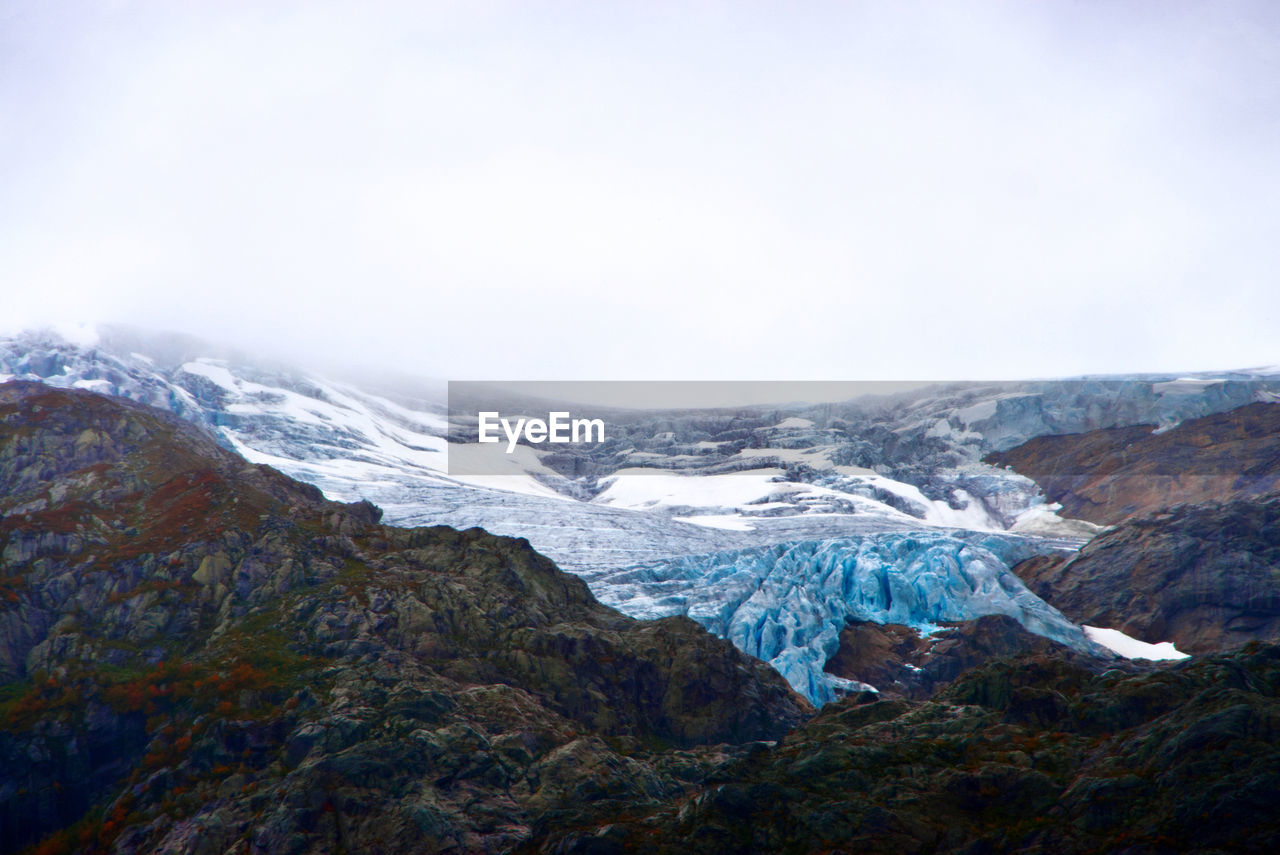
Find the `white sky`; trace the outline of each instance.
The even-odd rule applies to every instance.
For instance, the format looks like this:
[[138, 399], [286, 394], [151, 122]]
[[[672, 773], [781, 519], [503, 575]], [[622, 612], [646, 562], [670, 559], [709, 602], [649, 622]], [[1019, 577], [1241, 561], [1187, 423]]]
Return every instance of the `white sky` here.
[[281, 355], [374, 365], [451, 379], [978, 379], [1125, 371], [1211, 369], [1280, 363], [1280, 4], [1215, 2], [821, 3], [682, 2], [212, 3], [4, 1], [0, 8], [0, 328], [73, 321], [124, 321], [185, 331]]

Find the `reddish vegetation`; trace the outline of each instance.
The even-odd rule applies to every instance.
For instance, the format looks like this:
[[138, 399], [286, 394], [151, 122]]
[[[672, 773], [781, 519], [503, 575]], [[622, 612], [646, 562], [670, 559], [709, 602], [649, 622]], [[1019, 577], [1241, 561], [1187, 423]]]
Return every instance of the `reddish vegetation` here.
[[106, 686], [102, 691], [103, 700], [119, 713], [145, 712], [149, 715], [173, 709], [177, 703], [190, 699], [194, 701], [194, 709], [216, 709], [222, 713], [235, 707], [227, 698], [238, 697], [242, 691], [275, 692], [281, 689], [288, 676], [274, 673], [261, 665], [246, 661], [233, 661], [228, 667], [216, 670], [204, 665], [159, 663], [151, 670], [124, 682]]
[[80, 705], [82, 698], [74, 685], [64, 685], [55, 680], [49, 678], [32, 685], [27, 691], [9, 706], [0, 725], [1, 730], [16, 731], [30, 727], [44, 716], [54, 712], [72, 709]]
[[6, 577], [0, 577], [0, 601], [14, 603], [19, 601], [20, 597], [20, 591], [24, 584], [24, 579], [20, 576], [10, 576]]
[[259, 508], [239, 509], [232, 500], [231, 489], [225, 477], [207, 467], [180, 472], [162, 483], [141, 502], [140, 513], [133, 518], [139, 521], [136, 535], [123, 540], [114, 554], [124, 559], [144, 554], [161, 552], [177, 540], [212, 540], [230, 528], [253, 529]]
[[[92, 569], [111, 573], [121, 562], [171, 552], [175, 544], [219, 541], [227, 531], [255, 532], [264, 514], [285, 511], [301, 487], [262, 467], [252, 467], [188, 426], [155, 411], [95, 395], [14, 382], [0, 394], [0, 418], [9, 428], [5, 450], [10, 481], [22, 473], [28, 485], [20, 500], [39, 509], [0, 518], [0, 538], [15, 532], [68, 536], [66, 543], [40, 544], [41, 555], [81, 554], [95, 558]], [[108, 601], [114, 604], [150, 590], [163, 593], [182, 588], [184, 580], [153, 579], [133, 589], [112, 591]], [[0, 603], [20, 601], [24, 583], [23, 576], [0, 577]], [[51, 480], [71, 487], [69, 493], [48, 507], [38, 507], [48, 500]], [[170, 558], [170, 567], [181, 568], [181, 559]]]
[[203, 468], [181, 474], [158, 487], [147, 496], [144, 507], [147, 514], [158, 514], [157, 523], [197, 519], [214, 508], [214, 491], [225, 483], [211, 469]]
[[71, 500], [50, 509], [11, 516], [0, 520], [0, 533], [6, 533], [17, 530], [35, 531], [53, 533], [71, 533], [81, 529], [92, 520], [94, 508], [86, 502]]

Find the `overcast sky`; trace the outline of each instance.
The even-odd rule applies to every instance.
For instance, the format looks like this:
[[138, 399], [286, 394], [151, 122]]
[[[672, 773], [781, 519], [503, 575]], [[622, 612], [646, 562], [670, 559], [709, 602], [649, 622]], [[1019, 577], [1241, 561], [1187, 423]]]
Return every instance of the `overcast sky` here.
[[1218, 369], [1280, 362], [1280, 4], [1269, 2], [775, 3], [717, 2], [185, 3], [6, 0], [0, 4], [0, 326], [128, 320], [307, 360], [336, 360], [452, 379], [981, 379], [1128, 371]]

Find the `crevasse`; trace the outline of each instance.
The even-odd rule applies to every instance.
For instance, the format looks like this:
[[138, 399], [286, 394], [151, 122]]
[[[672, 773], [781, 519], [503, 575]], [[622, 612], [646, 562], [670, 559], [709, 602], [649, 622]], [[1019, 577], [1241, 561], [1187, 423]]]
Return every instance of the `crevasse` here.
[[1019, 543], [996, 536], [956, 535], [933, 532], [906, 532], [798, 542], [663, 560], [588, 576], [597, 598], [636, 618], [686, 615], [751, 655], [771, 663], [801, 694], [820, 705], [840, 695], [843, 681], [824, 673], [822, 668], [837, 648], [839, 633], [849, 619], [910, 625], [928, 633], [944, 622], [970, 620], [993, 613], [1011, 616], [1032, 632], [1082, 650], [1094, 648], [1081, 629], [1026, 588], [1007, 563], [1021, 558]]

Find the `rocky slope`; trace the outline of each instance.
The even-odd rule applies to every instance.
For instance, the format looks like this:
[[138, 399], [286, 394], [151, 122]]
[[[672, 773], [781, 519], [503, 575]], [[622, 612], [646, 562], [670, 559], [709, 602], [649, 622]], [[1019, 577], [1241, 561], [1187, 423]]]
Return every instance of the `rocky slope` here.
[[1154, 424], [1118, 427], [1067, 435], [1040, 436], [1006, 451], [989, 454], [986, 461], [1010, 468], [1037, 481], [1051, 501], [1061, 503], [1065, 516], [1109, 525], [1177, 503], [1226, 500], [1280, 491], [1280, 406], [1270, 403], [1255, 403], [1225, 412], [1187, 420], [1166, 431], [1153, 434]]
[[1182, 504], [1125, 522], [1089, 542], [1075, 556], [1044, 556], [1030, 559], [1012, 568], [1029, 587], [1079, 624], [1117, 628], [1131, 636], [1148, 641], [1174, 641], [1179, 651], [1200, 654], [1228, 649], [1255, 639], [1280, 642], [1280, 497], [1269, 496], [1218, 503]]
[[575, 826], [543, 830], [520, 851], [571, 853], [813, 853], [1076, 853], [1271, 852], [1280, 847], [1280, 816], [1273, 808], [1280, 785], [1280, 647], [1254, 644], [1236, 653], [1138, 674], [1114, 669], [1099, 673], [1050, 655], [996, 662], [962, 677], [929, 702], [845, 700], [828, 706], [774, 748], [762, 746], [716, 772], [695, 792], [660, 806], [629, 811], [581, 805]]
[[[973, 620], [950, 624], [928, 635], [909, 625], [850, 621], [840, 633], [837, 650], [824, 665], [824, 671], [844, 679], [873, 685], [884, 699], [909, 698], [921, 700], [932, 697], [940, 688], [966, 672], [997, 659], [1051, 653], [1070, 658], [1076, 655], [1064, 645], [1028, 631], [1007, 615], [989, 615]], [[1120, 667], [1118, 662], [1110, 661], [1109, 667]]]
[[239, 459], [187, 422], [121, 399], [18, 382], [0, 389], [0, 852], [40, 843], [43, 851], [183, 852], [504, 851], [580, 803], [658, 804], [683, 792], [756, 740], [777, 738], [810, 712], [775, 672], [683, 618], [640, 623], [599, 604], [580, 580], [561, 572], [523, 541], [443, 528], [403, 530], [380, 525], [373, 505], [329, 503], [316, 489]]

